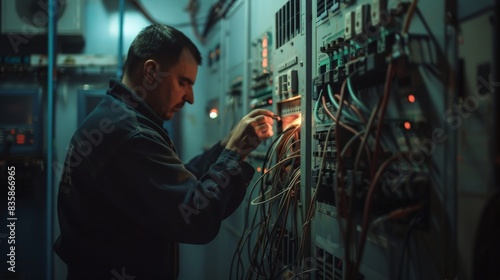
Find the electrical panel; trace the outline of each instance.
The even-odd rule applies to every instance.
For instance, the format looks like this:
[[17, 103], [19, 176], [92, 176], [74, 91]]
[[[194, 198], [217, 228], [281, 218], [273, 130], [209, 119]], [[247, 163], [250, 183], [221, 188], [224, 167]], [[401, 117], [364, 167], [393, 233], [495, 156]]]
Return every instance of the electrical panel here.
[[[302, 161], [301, 157], [302, 137], [301, 129], [302, 123], [302, 99], [306, 96], [309, 82], [307, 78], [307, 45], [310, 38], [306, 32], [306, 11], [311, 8], [304, 0], [273, 1], [274, 23], [271, 29], [252, 41], [251, 48], [250, 92], [250, 109], [263, 108], [271, 110], [279, 117], [276, 121], [275, 134], [272, 141], [267, 140], [252, 154], [260, 156], [258, 160], [262, 163], [256, 167], [258, 177], [253, 181], [249, 190], [249, 206], [245, 220], [246, 227], [234, 256], [231, 276], [240, 279], [243, 275], [250, 279], [264, 278], [269, 279], [279, 278], [286, 275], [291, 276], [302, 270], [302, 265], [296, 261], [309, 254], [309, 242], [306, 234], [302, 233], [301, 225], [304, 221], [304, 208], [299, 199], [305, 191], [301, 186]], [[256, 224], [256, 218], [265, 215], [266, 219]]]
[[272, 109], [273, 101], [273, 62], [272, 60], [273, 40], [272, 32], [268, 31], [263, 34], [257, 39], [254, 40], [251, 44], [251, 64], [250, 75], [251, 77], [249, 98], [251, 99], [250, 104], [251, 109], [263, 108], [268, 109]]
[[0, 152], [2, 159], [14, 157], [41, 157], [43, 154], [43, 140], [44, 135], [43, 128], [44, 126], [42, 104], [42, 88], [34, 88], [32, 89], [4, 89], [0, 90], [0, 97], [2, 101], [0, 105]]
[[[272, 55], [274, 47], [274, 39], [271, 30], [268, 30], [252, 40], [250, 44], [249, 83], [248, 105], [249, 110], [258, 109], [260, 108], [272, 111], [274, 110], [274, 88], [273, 77], [274, 65], [272, 59]], [[264, 157], [265, 159], [265, 154], [269, 147], [270, 141], [266, 140], [250, 155], [253, 165], [257, 170], [257, 172], [262, 172]]]
[[305, 84], [306, 74], [305, 68], [306, 54], [305, 48], [306, 46], [306, 38], [304, 21], [305, 3], [298, 0], [291, 0], [289, 1], [281, 1], [281, 6], [279, 3], [275, 17], [275, 23], [274, 30], [276, 35], [275, 48], [273, 55], [273, 61], [276, 68], [273, 77], [275, 85], [275, 90], [276, 100], [279, 105], [277, 109], [284, 108], [284, 115], [280, 114], [283, 118], [295, 115], [300, 111], [300, 102], [293, 102], [306, 92]]
[[[465, 156], [484, 159], [495, 138], [484, 133], [494, 125], [495, 104], [477, 106], [481, 119], [470, 118], [476, 102], [459, 91], [462, 87], [472, 92], [476, 76], [484, 85], [489, 78], [490, 92], [495, 81], [490, 77], [494, 67], [486, 58], [493, 55], [470, 50], [477, 40], [492, 48], [494, 36], [462, 42], [453, 19], [454, 6], [449, 3], [430, 3], [394, 0], [281, 0], [268, 3], [257, 0], [253, 5], [273, 10], [272, 28], [250, 40], [249, 71], [243, 78], [248, 80], [248, 110], [263, 108], [273, 111], [279, 118], [276, 122], [275, 135], [253, 152], [250, 160], [257, 172], [249, 190], [245, 206], [244, 229], [233, 257], [229, 279], [316, 279], [320, 280], [455, 279], [459, 273], [457, 254], [457, 225], [465, 225], [464, 221], [457, 223], [457, 185], [470, 193], [482, 193], [493, 184], [492, 169], [472, 160], [463, 162]], [[462, 25], [463, 36], [472, 37], [480, 25], [484, 26], [494, 18], [490, 10], [481, 19]], [[476, 187], [466, 170], [485, 175], [487, 186]], [[458, 60], [457, 44], [467, 51], [463, 57], [474, 63], [466, 65]], [[490, 143], [470, 153], [465, 146], [456, 147], [470, 143]], [[467, 84], [458, 86], [462, 69], [467, 69]], [[471, 126], [482, 129], [474, 137], [464, 132], [473, 130]], [[456, 176], [457, 162], [461, 171], [460, 176]], [[464, 206], [462, 197], [462, 209], [474, 208]], [[254, 18], [248, 18], [250, 27]], [[459, 141], [456, 133], [462, 133]]]
[[[410, 2], [376, 0], [341, 3], [338, 9], [324, 9], [325, 1], [316, 1], [316, 13], [312, 58], [314, 62], [312, 78], [314, 87], [310, 96], [314, 102], [308, 110], [313, 116], [311, 184], [315, 205], [316, 216], [312, 222], [313, 251], [334, 269], [316, 271], [316, 279], [404, 279], [416, 279], [424, 274], [426, 279], [447, 278], [439, 273], [436, 265], [447, 263], [444, 254], [446, 247], [437, 245], [430, 250], [418, 250], [412, 242], [418, 238], [426, 240], [427, 235], [444, 238], [448, 232], [446, 227], [429, 225], [430, 216], [443, 210], [439, 208], [454, 201], [444, 199], [452, 185], [446, 182], [444, 172], [453, 164], [443, 156], [452, 152], [443, 144], [449, 131], [441, 124], [439, 113], [446, 111], [444, 82], [438, 79], [443, 74], [439, 68], [445, 58], [442, 52], [442, 44], [433, 38], [432, 30], [423, 30], [418, 35], [408, 32], [416, 7]], [[421, 260], [419, 264], [410, 261], [409, 250]], [[412, 21], [422, 24], [426, 21], [421, 15]], [[384, 252], [395, 252], [396, 258], [386, 257]], [[433, 25], [444, 29], [444, 21]], [[451, 219], [451, 212], [440, 218]], [[432, 262], [427, 258], [431, 255], [436, 257]], [[424, 264], [430, 269], [421, 269]], [[442, 6], [434, 8], [444, 10]], [[432, 205], [438, 201], [439, 206]]]
[[224, 103], [226, 95], [220, 93], [226, 93], [227, 91], [224, 74], [224, 64], [226, 52], [223, 44], [224, 40], [221, 23], [216, 23], [213, 28], [212, 31], [208, 34], [203, 61], [206, 66], [206, 73], [205, 77], [210, 81], [210, 87], [208, 87], [204, 93], [204, 98], [206, 98], [204, 110], [205, 116], [203, 123], [205, 130], [204, 140], [205, 144], [203, 148], [208, 149], [219, 141], [224, 137], [222, 130], [228, 130], [222, 127], [224, 118]]

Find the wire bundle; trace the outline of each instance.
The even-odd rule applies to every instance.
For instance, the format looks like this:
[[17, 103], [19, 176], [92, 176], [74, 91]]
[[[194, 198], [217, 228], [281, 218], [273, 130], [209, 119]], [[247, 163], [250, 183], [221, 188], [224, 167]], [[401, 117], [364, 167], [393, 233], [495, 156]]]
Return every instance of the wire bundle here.
[[[312, 190], [310, 201], [305, 202], [300, 200], [300, 124], [296, 123], [284, 129], [271, 145], [264, 160], [263, 174], [252, 187], [251, 198], [259, 184], [260, 186], [257, 197], [248, 203], [256, 208], [247, 207], [245, 229], [233, 258], [231, 269], [231, 278], [242, 279], [281, 279], [286, 274], [286, 279], [297, 278], [316, 269], [309, 270], [303, 267], [309, 254], [307, 244], [316, 210], [317, 198], [325, 170], [335, 171], [333, 187], [338, 222], [344, 249], [345, 279], [357, 279], [369, 233], [371, 229], [387, 221], [400, 219], [415, 214], [410, 224], [404, 241], [403, 254], [410, 250], [409, 239], [418, 221], [422, 219], [425, 201], [391, 210], [375, 217], [372, 208], [377, 191], [383, 184], [385, 172], [395, 169], [398, 160], [405, 157], [399, 150], [394, 137], [383, 132], [387, 119], [393, 83], [398, 71], [398, 60], [387, 57], [388, 62], [383, 85], [372, 87], [372, 94], [368, 100], [360, 97], [353, 84], [353, 79], [360, 79], [358, 72], [351, 72], [341, 83], [338, 92], [329, 84], [325, 84], [314, 104], [313, 115], [316, 127], [328, 128], [325, 139], [321, 139], [322, 147], [318, 146], [318, 176]], [[402, 25], [402, 35], [406, 36], [410, 26], [411, 19], [416, 9], [417, 0], [411, 3]], [[301, 217], [300, 205], [306, 205], [305, 217]], [[284, 249], [285, 240], [293, 245]], [[251, 219], [250, 209], [256, 209]], [[285, 249], [290, 257], [282, 256]], [[409, 143], [408, 137], [405, 133], [404, 138]], [[248, 269], [243, 265], [248, 262]], [[274, 159], [276, 164], [270, 165]]]
[[[333, 128], [333, 139], [337, 153], [335, 163], [335, 200], [337, 208], [339, 227], [344, 245], [344, 256], [346, 264], [346, 279], [357, 279], [360, 264], [362, 260], [365, 246], [370, 228], [370, 222], [372, 218], [372, 207], [374, 196], [381, 183], [384, 173], [389, 170], [402, 155], [395, 150], [390, 157], [385, 153], [391, 145], [382, 141], [383, 125], [388, 106], [391, 93], [392, 83], [397, 71], [397, 61], [390, 61], [388, 65], [382, 94], [373, 109], [369, 110], [367, 105], [362, 103], [354, 91], [351, 80], [357, 73], [351, 73], [342, 83], [339, 94], [334, 94], [331, 85], [327, 84], [320, 94], [313, 111], [315, 121], [317, 126], [332, 123], [328, 131], [323, 150], [316, 190], [312, 197], [306, 220], [306, 225], [313, 219], [316, 195], [321, 179], [325, 162], [324, 156], [327, 151], [327, 145]], [[384, 216], [376, 219], [377, 223], [400, 218], [421, 210], [423, 204], [418, 204], [395, 210]], [[402, 28], [402, 34], [407, 35], [412, 15], [415, 10], [417, 1], [413, 1], [409, 9]], [[359, 238], [357, 232], [358, 219], [355, 209], [363, 209], [361, 214], [361, 232]], [[355, 156], [353, 162], [346, 163], [346, 156], [350, 150]], [[356, 197], [364, 193], [364, 205], [358, 205]], [[358, 182], [358, 171], [362, 172], [365, 178], [362, 182]], [[348, 169], [352, 174], [352, 179], [348, 181], [347, 174]], [[345, 91], [346, 85], [349, 93], [348, 97]], [[370, 114], [367, 121], [365, 114]]]
[[[315, 106], [314, 110], [316, 125], [330, 124], [323, 148], [317, 184], [307, 213], [305, 225], [309, 224], [314, 217], [316, 198], [325, 164], [325, 157], [330, 139], [334, 141], [336, 150], [335, 168], [336, 172], [335, 181], [335, 202], [337, 207], [339, 227], [344, 245], [344, 255], [347, 266], [346, 279], [356, 279], [362, 259], [372, 217], [372, 205], [374, 197], [384, 175], [402, 155], [396, 151], [391, 156], [381, 155], [381, 151], [387, 151], [390, 144], [383, 145], [382, 129], [391, 93], [391, 86], [396, 73], [396, 62], [390, 62], [387, 68], [383, 91], [376, 104], [370, 112], [367, 106], [360, 101], [351, 84], [351, 78], [357, 74], [353, 73], [344, 80], [340, 89], [340, 93], [334, 95], [330, 85], [326, 85], [327, 96], [321, 92]], [[377, 223], [406, 216], [421, 209], [423, 205], [419, 204], [406, 210], [398, 209], [387, 215], [383, 219], [379, 218]], [[356, 228], [358, 223], [356, 211], [359, 207], [363, 210], [361, 217], [361, 233], [358, 239]], [[364, 193], [365, 200], [363, 206], [357, 205], [356, 198], [360, 193]], [[356, 181], [358, 171], [363, 172], [365, 179], [361, 182]], [[346, 179], [348, 169], [353, 175], [351, 180]], [[353, 159], [346, 163], [347, 154], [351, 154]], [[321, 109], [325, 112], [322, 119], [320, 115]], [[325, 120], [324, 115], [329, 116], [329, 120]], [[346, 86], [349, 92], [349, 98], [346, 93]], [[302, 229], [307, 232], [308, 227]], [[368, 119], [364, 116], [369, 113]]]
[[[293, 256], [293, 252], [297, 250], [297, 241], [300, 237], [298, 226], [300, 195], [300, 117], [287, 126], [277, 137], [270, 146], [265, 157], [261, 175], [253, 185], [250, 192], [251, 199], [258, 187], [258, 194], [253, 200], [249, 199], [249, 204], [245, 214], [244, 230], [233, 257], [230, 274], [231, 279], [279, 279], [286, 270], [292, 268], [297, 260], [296, 256], [293, 260], [288, 256]], [[247, 260], [249, 264], [248, 270], [244, 267]], [[251, 210], [255, 210], [251, 219]], [[246, 256], [242, 255], [246, 248]], [[272, 164], [274, 158], [276, 163]]]

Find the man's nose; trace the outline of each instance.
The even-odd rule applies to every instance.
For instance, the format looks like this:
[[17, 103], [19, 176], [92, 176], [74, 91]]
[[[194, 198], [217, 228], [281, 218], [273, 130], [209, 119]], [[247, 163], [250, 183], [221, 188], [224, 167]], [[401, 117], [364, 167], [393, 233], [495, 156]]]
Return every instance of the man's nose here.
[[184, 100], [190, 104], [193, 104], [194, 102], [194, 94], [193, 89], [191, 86], [187, 91], [184, 97]]

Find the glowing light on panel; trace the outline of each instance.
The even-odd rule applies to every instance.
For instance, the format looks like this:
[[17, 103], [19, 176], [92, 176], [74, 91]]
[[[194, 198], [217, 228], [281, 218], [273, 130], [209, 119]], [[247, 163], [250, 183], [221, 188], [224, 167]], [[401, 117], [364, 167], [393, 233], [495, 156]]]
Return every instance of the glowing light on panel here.
[[416, 100], [415, 96], [413, 94], [409, 94], [411, 95], [407, 95], [409, 96], [407, 97], [409, 102], [412, 103], [414, 103]]
[[265, 48], [268, 46], [268, 39], [267, 38], [263, 38], [262, 41], [262, 47]]
[[212, 119], [214, 119], [218, 117], [218, 110], [215, 108], [214, 108], [210, 110], [209, 113], [209, 117]]

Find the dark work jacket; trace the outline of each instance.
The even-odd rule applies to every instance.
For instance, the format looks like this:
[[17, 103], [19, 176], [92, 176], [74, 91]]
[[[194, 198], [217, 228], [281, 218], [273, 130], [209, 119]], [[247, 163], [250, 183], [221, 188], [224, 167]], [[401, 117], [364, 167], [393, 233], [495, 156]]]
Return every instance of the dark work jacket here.
[[120, 81], [112, 79], [106, 95], [75, 133], [69, 145], [61, 178], [58, 199], [58, 215], [61, 233], [54, 246], [55, 251], [68, 266], [68, 279], [131, 279], [140, 280], [177, 278], [178, 268], [178, 243], [205, 244], [214, 239], [220, 229], [221, 221], [235, 211], [242, 201], [254, 171], [250, 165], [242, 161], [238, 154], [217, 144], [185, 165], [180, 160], [166, 130], [162, 128], [163, 121], [143, 102]]

